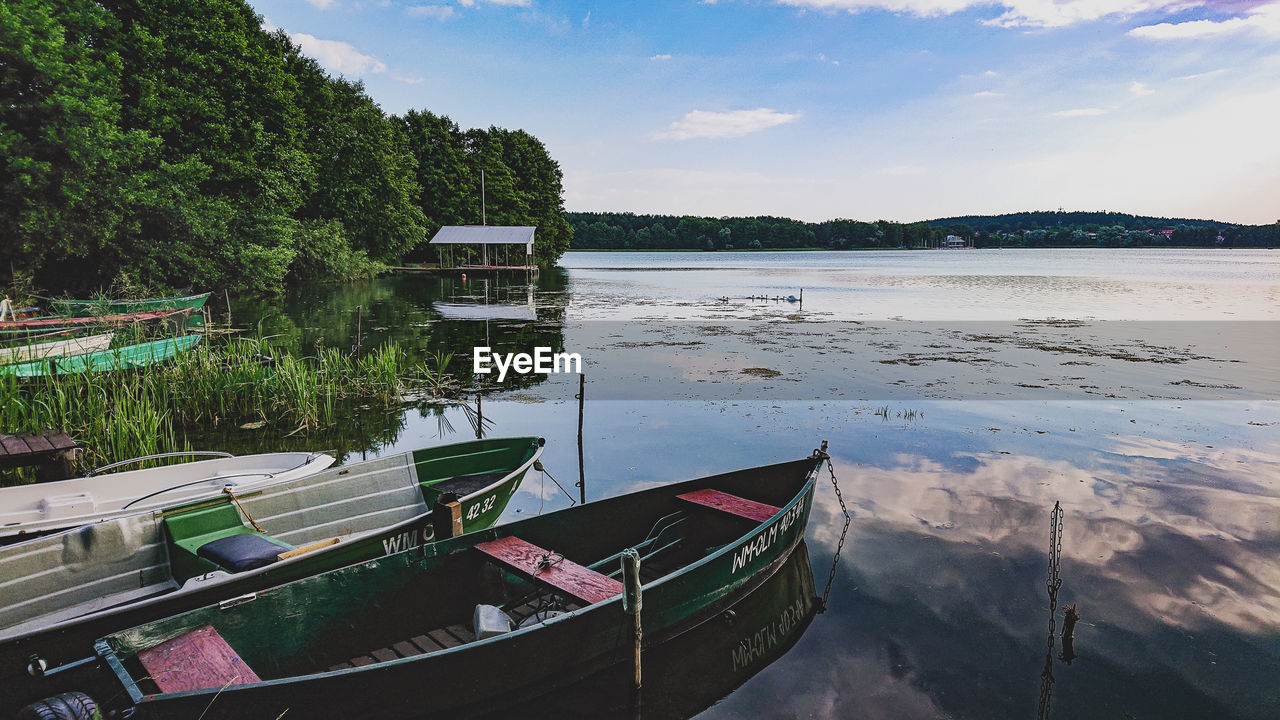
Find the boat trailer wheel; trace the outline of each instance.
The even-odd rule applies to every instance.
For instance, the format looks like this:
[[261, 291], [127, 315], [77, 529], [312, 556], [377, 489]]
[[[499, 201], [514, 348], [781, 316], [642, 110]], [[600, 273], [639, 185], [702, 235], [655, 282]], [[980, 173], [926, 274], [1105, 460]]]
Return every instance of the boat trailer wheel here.
[[17, 713], [15, 720], [93, 720], [97, 713], [97, 703], [85, 693], [74, 691], [53, 696], [28, 705]]

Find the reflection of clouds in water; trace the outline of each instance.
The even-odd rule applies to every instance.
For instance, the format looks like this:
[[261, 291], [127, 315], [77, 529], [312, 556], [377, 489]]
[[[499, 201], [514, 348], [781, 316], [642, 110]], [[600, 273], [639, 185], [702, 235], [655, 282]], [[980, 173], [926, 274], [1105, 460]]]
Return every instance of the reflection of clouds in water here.
[[[1153, 622], [1197, 629], [1219, 622], [1250, 634], [1280, 631], [1280, 564], [1276, 561], [1280, 538], [1280, 498], [1273, 492], [1258, 494], [1258, 483], [1226, 476], [1240, 466], [1233, 458], [1248, 457], [1274, 468], [1277, 458], [1242, 449], [1221, 449], [1222, 467], [1195, 464], [1196, 484], [1177, 483], [1178, 471], [1159, 478], [1143, 457], [1110, 456], [1106, 463], [1127, 470], [1105, 478], [1065, 461], [1022, 456], [957, 453], [950, 463], [901, 453], [880, 467], [836, 461], [844, 497], [855, 515], [855, 535], [907, 532], [929, 536], [953, 545], [952, 552], [1041, 557], [1046, 553], [1048, 508], [1059, 499], [1067, 511], [1063, 544], [1065, 573], [1087, 576], [1096, 595], [1081, 600], [1108, 609], [1109, 621], [1140, 628]], [[839, 509], [831, 492], [823, 492], [815, 502], [812, 538], [831, 547], [839, 530]], [[866, 555], [854, 545], [844, 561], [873, 576], [898, 577], [913, 561], [909, 558]], [[956, 562], [929, 569], [932, 584], [954, 582], [957, 589], [972, 593], [972, 578]], [[1249, 474], [1267, 472], [1256, 467]]]

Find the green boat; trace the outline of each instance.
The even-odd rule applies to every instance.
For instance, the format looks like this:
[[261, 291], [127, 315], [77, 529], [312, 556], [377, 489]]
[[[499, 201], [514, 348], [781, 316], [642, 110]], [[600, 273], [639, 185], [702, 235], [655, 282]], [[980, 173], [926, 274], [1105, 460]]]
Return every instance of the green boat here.
[[[44, 674], [62, 694], [33, 709], [102, 702], [101, 711], [139, 718], [251, 718], [418, 717], [430, 714], [455, 715], [517, 701], [634, 657], [636, 610], [646, 646], [658, 645], [722, 613], [773, 575], [803, 538], [824, 451], [807, 458], [649, 489], [427, 544], [406, 551], [254, 593], [224, 597], [221, 602], [116, 632], [81, 647], [83, 660]], [[620, 564], [638, 556], [643, 587], [619, 582]]]
[[64, 316], [76, 316], [92, 314], [110, 314], [143, 312], [160, 310], [199, 309], [204, 306], [211, 293], [205, 293], [185, 296], [139, 299], [103, 300], [83, 300], [61, 299], [53, 300], [51, 304], [55, 312]]
[[642, 664], [643, 684], [639, 694], [633, 690], [634, 678], [631, 666], [614, 666], [565, 688], [558, 688], [513, 707], [504, 707], [484, 717], [497, 720], [517, 715], [525, 720], [562, 720], [566, 718], [609, 718], [642, 717], [648, 720], [693, 718], [732, 693], [754, 676], [787, 654], [804, 634], [822, 607], [822, 599], [818, 596], [807, 546], [803, 540], [770, 579], [716, 618], [657, 647], [645, 650]]
[[9, 717], [17, 706], [48, 694], [41, 679], [30, 675], [27, 669], [62, 666], [104, 634], [277, 584], [416, 547], [433, 538], [432, 510], [438, 500], [457, 497], [459, 519], [465, 531], [491, 526], [505, 508], [523, 478], [541, 454], [544, 440], [534, 437], [477, 440], [423, 449], [326, 470], [292, 480], [95, 523], [0, 548], [0, 707], [0, 717]]
[[16, 364], [0, 366], [0, 375], [13, 375], [21, 378], [40, 377], [55, 374], [90, 372], [104, 372], [139, 368], [168, 360], [194, 346], [200, 339], [202, 335], [185, 335], [100, 351], [62, 357], [50, 357], [39, 360]]

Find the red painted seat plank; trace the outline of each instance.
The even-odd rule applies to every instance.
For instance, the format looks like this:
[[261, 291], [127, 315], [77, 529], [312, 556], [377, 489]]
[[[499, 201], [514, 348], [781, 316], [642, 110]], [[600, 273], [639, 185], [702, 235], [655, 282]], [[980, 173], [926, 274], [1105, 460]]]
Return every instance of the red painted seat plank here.
[[166, 693], [223, 687], [227, 685], [247, 684], [261, 681], [256, 674], [225, 641], [212, 626], [204, 626], [139, 653], [137, 657], [161, 691]]
[[522, 574], [588, 604], [604, 601], [622, 593], [624, 589], [622, 583], [566, 559], [544, 567], [541, 561], [549, 552], [516, 537], [506, 537], [475, 545], [476, 549], [503, 563]]
[[780, 508], [770, 505], [746, 499], [730, 494], [708, 488], [677, 495], [679, 499], [716, 509], [753, 520], [757, 522], [764, 522], [779, 512]]

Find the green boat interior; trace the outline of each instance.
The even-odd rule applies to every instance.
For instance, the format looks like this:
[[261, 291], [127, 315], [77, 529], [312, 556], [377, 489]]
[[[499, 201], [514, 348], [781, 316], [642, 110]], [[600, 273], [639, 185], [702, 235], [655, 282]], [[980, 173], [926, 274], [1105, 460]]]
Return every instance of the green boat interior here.
[[184, 504], [164, 510], [101, 522], [0, 549], [0, 591], [17, 600], [0, 607], [0, 628], [19, 631], [173, 591], [219, 570], [228, 573], [246, 572], [292, 556], [322, 549], [346, 538], [394, 526], [427, 514], [439, 496], [449, 491], [463, 498], [508, 476], [529, 462], [540, 446], [540, 438], [511, 438], [477, 441], [425, 449], [328, 470], [274, 486]]
[[789, 483], [762, 474], [726, 475], [733, 494], [686, 483], [601, 501], [511, 525], [509, 535], [499, 529], [470, 534], [297, 581], [107, 636], [100, 644], [123, 681], [145, 694], [175, 692], [342, 670], [436, 653], [526, 628], [621, 593], [622, 555], [632, 547], [638, 552], [646, 599], [668, 588], [672, 596], [695, 595], [679, 571], [755, 531], [797, 495], [809, 473], [798, 471]]

